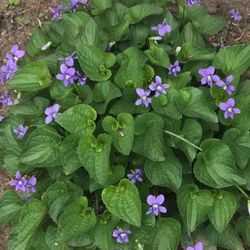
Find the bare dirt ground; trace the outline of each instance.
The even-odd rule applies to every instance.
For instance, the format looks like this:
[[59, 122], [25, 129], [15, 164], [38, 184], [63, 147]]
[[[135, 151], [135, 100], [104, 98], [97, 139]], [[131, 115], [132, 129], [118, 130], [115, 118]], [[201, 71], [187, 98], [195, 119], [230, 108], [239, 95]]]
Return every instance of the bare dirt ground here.
[[[32, 30], [39, 25], [46, 19], [49, 17], [49, 7], [55, 5], [61, 1], [57, 0], [20, 0], [20, 2], [17, 6], [9, 5], [9, 2], [14, 0], [0, 0], [0, 65], [1, 63], [1, 58], [10, 48], [16, 42], [20, 44], [22, 48], [25, 48], [28, 40], [32, 33]], [[222, 15], [229, 18], [229, 13], [232, 8], [238, 8], [244, 19], [238, 24], [231, 27], [229, 38], [226, 45], [230, 45], [238, 43], [250, 42], [250, 0], [203, 0], [202, 4], [208, 8], [211, 14]], [[5, 172], [0, 170], [0, 198], [8, 185], [9, 178]], [[7, 246], [6, 243], [9, 229], [0, 229], [0, 250], [6, 250]], [[212, 45], [216, 47], [219, 46], [220, 40], [219, 36], [210, 38]]]

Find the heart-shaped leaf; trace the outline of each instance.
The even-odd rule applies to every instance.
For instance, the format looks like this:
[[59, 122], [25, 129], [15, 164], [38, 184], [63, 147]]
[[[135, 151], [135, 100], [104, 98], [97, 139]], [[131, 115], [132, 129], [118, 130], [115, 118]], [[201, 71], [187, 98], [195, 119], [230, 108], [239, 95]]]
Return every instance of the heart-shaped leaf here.
[[116, 188], [116, 186], [108, 186], [110, 187], [104, 189], [102, 193], [102, 198], [105, 205], [110, 212], [124, 221], [136, 226], [140, 227], [141, 223], [141, 203], [138, 191], [135, 185], [130, 182], [129, 180], [125, 179], [123, 179]]
[[110, 116], [106, 116], [103, 121], [102, 124], [105, 131], [109, 133], [113, 140], [113, 143], [116, 149], [121, 153], [128, 156], [131, 151], [133, 146], [134, 132], [134, 119], [132, 115], [128, 113], [122, 113], [117, 116], [117, 119], [114, 118]]

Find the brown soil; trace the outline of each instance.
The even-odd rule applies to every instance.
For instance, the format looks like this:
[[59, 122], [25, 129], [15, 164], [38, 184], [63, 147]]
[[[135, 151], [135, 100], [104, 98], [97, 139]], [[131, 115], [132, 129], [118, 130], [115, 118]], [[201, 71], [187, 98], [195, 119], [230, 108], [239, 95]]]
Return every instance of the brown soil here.
[[[49, 6], [54, 6], [61, 0], [20, 0], [20, 4], [17, 6], [11, 6], [7, 3], [11, 0], [0, 0], [0, 59], [7, 52], [14, 43], [18, 42], [23, 49], [27, 44], [27, 42], [32, 33], [32, 30], [43, 22], [48, 16]], [[223, 15], [229, 18], [229, 11], [233, 8], [238, 8], [243, 16], [243, 20], [239, 23], [232, 25], [229, 37], [225, 44], [230, 45], [237, 43], [250, 42], [250, 0], [203, 0], [202, 2], [209, 10], [210, 14]], [[7, 187], [9, 179], [6, 173], [0, 169], [0, 197], [2, 196], [3, 192]], [[8, 235], [8, 229], [0, 229], [0, 250], [6, 250], [7, 248], [6, 242]], [[211, 43], [216, 47], [220, 45], [220, 38], [224, 33], [211, 38]]]

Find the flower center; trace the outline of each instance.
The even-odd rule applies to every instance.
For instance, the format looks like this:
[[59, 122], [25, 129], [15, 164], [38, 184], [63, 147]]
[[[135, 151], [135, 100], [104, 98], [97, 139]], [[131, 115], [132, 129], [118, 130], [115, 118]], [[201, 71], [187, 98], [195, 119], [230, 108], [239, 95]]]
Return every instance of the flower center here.
[[163, 87], [159, 86], [158, 85], [157, 90], [161, 91], [163, 89], [161, 88]]
[[14, 59], [16, 61], [18, 61], [19, 58], [15, 56]]
[[209, 82], [213, 80], [212, 79], [210, 75], [206, 77], [208, 78], [207, 79]]
[[125, 233], [121, 233], [120, 235], [122, 238], [126, 238], [127, 235]]
[[148, 97], [144, 95], [143, 97], [142, 95], [142, 99], [145, 101], [147, 98]]
[[71, 77], [71, 76], [66, 74], [65, 77], [66, 79], [70, 79]]
[[176, 72], [176, 69], [174, 68], [173, 67], [172, 72]]
[[222, 88], [225, 90], [227, 90], [228, 87], [226, 85]]
[[155, 209], [159, 207], [159, 205], [157, 204], [153, 204], [152, 208], [153, 207]]
[[229, 107], [227, 111], [231, 113], [232, 111], [233, 113], [233, 110], [231, 106], [230, 109]]
[[18, 185], [21, 185], [19, 186], [23, 185], [22, 181], [18, 181]]

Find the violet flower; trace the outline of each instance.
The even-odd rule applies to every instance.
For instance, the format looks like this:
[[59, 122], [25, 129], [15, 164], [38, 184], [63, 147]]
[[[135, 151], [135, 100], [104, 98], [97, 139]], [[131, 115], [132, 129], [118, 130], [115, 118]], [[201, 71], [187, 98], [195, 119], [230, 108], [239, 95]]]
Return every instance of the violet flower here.
[[240, 14], [239, 10], [237, 9], [233, 9], [230, 11], [231, 19], [233, 19], [235, 21], [241, 21], [242, 17]]
[[155, 82], [151, 83], [149, 86], [149, 88], [153, 91], [155, 91], [155, 96], [157, 97], [161, 94], [166, 94], [166, 89], [167, 89], [171, 86], [168, 84], [164, 84], [163, 85], [162, 80], [160, 76], [156, 76], [155, 78]]
[[206, 84], [211, 87], [213, 83], [213, 82], [217, 82], [221, 80], [220, 79], [219, 76], [218, 76], [214, 74], [215, 72], [215, 68], [212, 66], [211, 66], [207, 68], [203, 68], [199, 69], [199, 73], [202, 77], [201, 82], [202, 85], [206, 85]]
[[117, 242], [122, 244], [130, 242], [129, 241], [129, 236], [132, 232], [129, 230], [115, 229], [113, 232], [112, 236], [115, 237]]
[[179, 61], [176, 61], [173, 65], [171, 64], [168, 69], [169, 70], [168, 75], [176, 76], [178, 72], [179, 73], [181, 70], [181, 69], [179, 65]]
[[203, 250], [203, 243], [202, 242], [198, 242], [193, 246], [189, 246], [185, 249], [188, 250]]
[[19, 49], [19, 45], [16, 44], [12, 47], [11, 52], [12, 53], [7, 53], [6, 56], [6, 58], [10, 60], [17, 61], [23, 57], [24, 57], [25, 53], [25, 51]]
[[62, 5], [60, 4], [55, 8], [50, 8], [50, 13], [53, 14], [52, 19], [53, 20], [57, 20], [62, 19], [62, 15], [63, 11], [64, 10]]
[[1, 71], [4, 75], [6, 79], [11, 79], [14, 75], [17, 70], [17, 65], [15, 60], [8, 60], [6, 64], [7, 65], [5, 65], [1, 67]]
[[3, 85], [4, 85], [5, 75], [2, 73], [0, 73], [0, 86]]
[[158, 35], [161, 37], [165, 36], [166, 33], [170, 33], [171, 31], [171, 26], [166, 23], [166, 19], [164, 19], [162, 23], [157, 25], [158, 26], [153, 26], [151, 29], [154, 31], [158, 32]]
[[192, 7], [200, 5], [200, 1], [198, 0], [186, 0], [186, 6], [188, 7]]
[[150, 95], [151, 91], [149, 90], [145, 90], [142, 88], [136, 88], [136, 92], [137, 94], [140, 98], [136, 100], [135, 105], [138, 106], [143, 104], [147, 109], [149, 105], [152, 101], [150, 97], [147, 97]]
[[13, 131], [17, 137], [17, 138], [22, 139], [26, 133], [28, 129], [27, 127], [23, 126], [23, 124], [20, 124], [17, 129], [13, 129]]
[[132, 174], [128, 174], [127, 176], [130, 180], [132, 183], [141, 182], [143, 181], [142, 177], [143, 173], [143, 170], [141, 169], [135, 169], [135, 172], [134, 170], [130, 171], [132, 172]]
[[27, 181], [26, 188], [26, 192], [33, 193], [37, 192], [36, 191], [35, 184], [36, 186], [37, 180], [35, 176], [33, 176]]
[[46, 120], [45, 118], [45, 123], [48, 124], [50, 123], [61, 114], [59, 113], [60, 105], [58, 104], [53, 104], [55, 105], [46, 108], [44, 113], [47, 115]]
[[0, 116], [0, 122], [2, 122], [5, 118], [5, 116], [1, 115]]
[[149, 195], [147, 198], [147, 202], [149, 206], [150, 204], [150, 207], [146, 214], [150, 214], [152, 213], [157, 216], [158, 216], [159, 213], [167, 213], [167, 209], [163, 206], [161, 206], [164, 202], [165, 199], [163, 195], [161, 194], [157, 196]]
[[79, 8], [81, 4], [83, 5], [87, 5], [88, 1], [89, 0], [71, 0], [70, 6], [70, 10], [71, 8], [72, 12], [76, 12]]
[[76, 73], [74, 79], [74, 80], [79, 81], [77, 82], [81, 85], [85, 85], [86, 84], [87, 76], [82, 74], [80, 71], [76, 71]]
[[25, 192], [26, 190], [26, 186], [27, 182], [26, 178], [22, 177], [19, 171], [17, 171], [16, 174], [16, 179], [11, 181], [10, 184], [13, 188], [14, 186], [16, 191], [21, 190], [19, 191]]
[[13, 102], [9, 95], [9, 94], [6, 90], [0, 97], [0, 105], [3, 107], [9, 106], [13, 105]]
[[222, 111], [224, 111], [224, 118], [227, 119], [233, 119], [235, 114], [239, 114], [240, 113], [240, 109], [236, 108], [234, 108], [235, 104], [235, 100], [233, 98], [229, 98], [226, 102], [223, 102], [219, 104], [219, 106]]
[[74, 79], [76, 71], [75, 68], [68, 67], [64, 64], [63, 63], [60, 67], [61, 73], [56, 75], [56, 77], [59, 81], [60, 80], [64, 81], [64, 85], [66, 86], [70, 85], [74, 83]]
[[66, 66], [70, 67], [74, 66], [74, 60], [78, 58], [76, 55], [76, 52], [73, 53], [65, 58], [63, 57], [59, 57], [58, 60], [63, 61]]
[[230, 95], [234, 92], [235, 88], [233, 85], [230, 85], [234, 78], [233, 75], [230, 75], [226, 77], [226, 81], [225, 82], [221, 81], [222, 80], [216, 82], [216, 85], [222, 88]]

